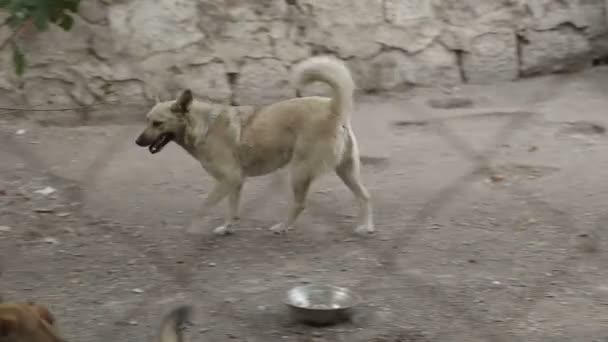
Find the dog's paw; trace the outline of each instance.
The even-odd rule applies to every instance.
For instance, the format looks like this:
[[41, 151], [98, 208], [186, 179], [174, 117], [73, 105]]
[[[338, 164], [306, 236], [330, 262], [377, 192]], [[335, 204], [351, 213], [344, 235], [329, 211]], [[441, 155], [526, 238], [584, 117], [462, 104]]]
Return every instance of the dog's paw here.
[[233, 234], [233, 230], [232, 229], [229, 225], [224, 225], [217, 227], [213, 230], [213, 234], [220, 236], [229, 235]]
[[361, 235], [366, 235], [373, 234], [375, 231], [375, 226], [372, 224], [364, 224], [357, 226], [354, 231], [356, 234]]
[[279, 223], [268, 229], [275, 235], [280, 235], [286, 233], [288, 229], [287, 228], [284, 223]]

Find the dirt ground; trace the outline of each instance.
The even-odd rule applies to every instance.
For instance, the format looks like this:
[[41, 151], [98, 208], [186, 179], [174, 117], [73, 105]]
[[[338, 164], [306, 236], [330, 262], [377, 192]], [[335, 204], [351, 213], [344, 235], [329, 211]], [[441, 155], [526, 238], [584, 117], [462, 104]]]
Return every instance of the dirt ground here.
[[[235, 235], [215, 238], [210, 230], [221, 221], [225, 204], [209, 220], [208, 233], [201, 236], [184, 232], [211, 183], [202, 169], [173, 143], [155, 156], [133, 144], [144, 113], [114, 107], [112, 116], [83, 125], [60, 125], [33, 119], [56, 114], [45, 112], [4, 115], [0, 127], [0, 218], [1, 294], [5, 300], [35, 299], [51, 306], [68, 341], [139, 341], [153, 338], [159, 318], [176, 303], [192, 303], [197, 313], [188, 334], [191, 341], [279, 341], [608, 341], [608, 266], [607, 245], [608, 162], [607, 111], [608, 69], [599, 68], [573, 75], [558, 75], [493, 86], [467, 86], [456, 89], [414, 90], [389, 96], [360, 96], [353, 120], [363, 155], [364, 179], [373, 195], [378, 233], [365, 239], [353, 234], [355, 208], [353, 197], [333, 174], [314, 184], [307, 209], [293, 232], [277, 237], [266, 230], [285, 214], [288, 198], [284, 173], [249, 180], [245, 188], [241, 223]], [[365, 297], [352, 322], [328, 328], [311, 328], [290, 322], [281, 300], [286, 290], [299, 284], [320, 282], [349, 287]]]

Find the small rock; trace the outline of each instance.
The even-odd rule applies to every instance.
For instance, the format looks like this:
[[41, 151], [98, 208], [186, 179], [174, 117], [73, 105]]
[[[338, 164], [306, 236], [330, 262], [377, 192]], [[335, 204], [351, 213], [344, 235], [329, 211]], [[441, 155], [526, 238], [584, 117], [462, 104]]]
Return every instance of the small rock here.
[[71, 215], [71, 213], [69, 212], [59, 212], [61, 213], [57, 213], [56, 216], [59, 217], [66, 217]]
[[34, 191], [34, 193], [40, 194], [43, 195], [49, 195], [56, 192], [57, 190], [54, 188], [49, 186], [45, 187], [45, 188]]
[[432, 224], [426, 228], [436, 230], [441, 228], [441, 225], [436, 223], [434, 223]]
[[144, 292], [142, 289], [136, 288], [132, 290], [133, 293], [137, 293], [140, 294]]
[[54, 209], [50, 208], [36, 208], [35, 207], [34, 212], [41, 213], [53, 213], [54, 211]]
[[504, 175], [500, 175], [496, 174], [498, 175], [493, 175], [490, 177], [491, 181], [495, 183], [504, 181], [505, 180], [505, 176]]
[[437, 98], [431, 99], [427, 101], [427, 105], [431, 107], [431, 108], [442, 109], [470, 108], [474, 105], [472, 99], [464, 97], [446, 97], [444, 98]]
[[24, 129], [21, 129], [17, 130], [15, 134], [18, 135], [22, 135], [26, 133], [27, 131]]
[[208, 266], [213, 267], [217, 266], [217, 264], [213, 262], [209, 262], [208, 265]]
[[587, 232], [585, 233], [581, 233], [575, 236], [575, 247], [581, 251], [585, 253], [595, 253], [600, 249], [600, 245], [598, 236], [592, 232]]
[[0, 226], [0, 232], [8, 232], [12, 230], [12, 228], [8, 226]]
[[536, 146], [531, 146], [528, 150], [529, 152], [533, 152], [538, 150], [538, 147]]
[[200, 330], [199, 328], [199, 333], [202, 334], [206, 333], [212, 330], [210, 329], [212, 328], [201, 328]]
[[263, 305], [261, 305], [257, 307], [259, 311], [266, 311], [267, 309], [267, 307]]
[[233, 304], [239, 301], [239, 299], [230, 297], [224, 299], [224, 302], [229, 304]]
[[48, 244], [58, 244], [59, 242], [56, 238], [50, 237], [46, 237], [42, 239], [42, 241]]

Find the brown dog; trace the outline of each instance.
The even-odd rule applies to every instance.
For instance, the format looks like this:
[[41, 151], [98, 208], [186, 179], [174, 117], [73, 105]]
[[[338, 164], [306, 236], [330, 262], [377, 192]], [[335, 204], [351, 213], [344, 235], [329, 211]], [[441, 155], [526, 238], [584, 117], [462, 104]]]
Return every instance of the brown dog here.
[[[44, 306], [33, 303], [0, 303], [0, 342], [64, 342], [65, 340], [60, 336], [55, 324], [55, 319], [48, 309]], [[183, 341], [181, 328], [185, 323], [189, 321], [192, 309], [188, 306], [180, 306], [175, 308], [164, 317], [161, 323], [158, 334], [158, 340], [161, 342], [179, 342]]]
[[53, 316], [48, 309], [44, 306], [33, 303], [0, 303], [0, 341], [5, 342], [55, 342], [64, 341], [60, 336], [54, 324], [55, 320]]

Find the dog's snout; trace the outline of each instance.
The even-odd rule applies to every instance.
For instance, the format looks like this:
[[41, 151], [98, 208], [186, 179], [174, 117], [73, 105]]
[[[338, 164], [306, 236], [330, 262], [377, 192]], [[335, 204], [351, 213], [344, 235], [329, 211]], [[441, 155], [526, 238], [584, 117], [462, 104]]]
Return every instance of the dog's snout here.
[[141, 135], [139, 135], [135, 141], [135, 142], [138, 146], [145, 147], [147, 144], [145, 139], [142, 133]]

